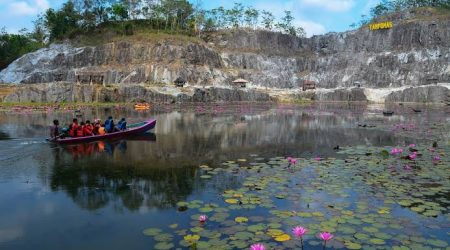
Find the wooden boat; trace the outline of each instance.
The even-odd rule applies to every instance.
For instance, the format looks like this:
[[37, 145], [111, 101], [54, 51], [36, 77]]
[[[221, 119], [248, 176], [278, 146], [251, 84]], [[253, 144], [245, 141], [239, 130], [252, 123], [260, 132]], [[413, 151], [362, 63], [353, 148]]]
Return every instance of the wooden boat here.
[[383, 111], [383, 115], [386, 116], [392, 116], [394, 113], [394, 111]]
[[415, 109], [411, 107], [409, 108], [412, 109], [415, 113], [419, 113], [423, 111], [419, 109]]
[[127, 126], [127, 130], [110, 133], [103, 135], [99, 135], [71, 138], [73, 137], [63, 138], [59, 138], [55, 140], [48, 140], [59, 144], [64, 144], [81, 143], [85, 142], [102, 140], [109, 139], [121, 138], [131, 136], [142, 134], [152, 129], [156, 126], [156, 120], [152, 119], [144, 122], [133, 124]]
[[138, 103], [134, 105], [134, 109], [139, 110], [145, 110], [150, 109], [150, 104], [148, 103]]

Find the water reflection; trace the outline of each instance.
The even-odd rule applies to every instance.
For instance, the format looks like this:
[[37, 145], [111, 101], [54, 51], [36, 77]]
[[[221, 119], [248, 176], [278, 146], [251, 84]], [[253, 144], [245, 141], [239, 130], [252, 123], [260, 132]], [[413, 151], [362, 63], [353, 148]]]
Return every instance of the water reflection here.
[[[417, 142], [415, 138], [401, 136], [394, 131], [380, 128], [397, 124], [413, 124], [426, 130], [435, 122], [447, 118], [445, 109], [424, 108], [421, 115], [402, 113], [401, 107], [396, 107], [394, 116], [387, 118], [382, 116], [383, 107], [359, 106], [314, 105], [303, 107], [284, 105], [280, 106], [264, 105], [214, 105], [210, 107], [203, 105], [171, 108], [167, 110], [154, 110], [144, 113], [126, 109], [87, 109], [83, 111], [86, 117], [107, 117], [110, 113], [115, 117], [126, 117], [130, 123], [142, 121], [150, 117], [157, 119], [158, 123], [153, 134], [121, 140], [79, 145], [58, 146], [47, 144], [44, 140], [48, 133], [48, 123], [52, 120], [69, 121], [74, 113], [68, 112], [19, 114], [13, 113], [0, 113], [0, 138], [9, 138], [0, 142], [0, 220], [11, 226], [20, 222], [26, 233], [14, 240], [36, 244], [44, 249], [61, 249], [61, 245], [42, 246], [42, 242], [52, 242], [53, 232], [85, 232], [87, 227], [98, 243], [99, 234], [104, 236], [103, 247], [119, 249], [121, 242], [135, 242], [140, 250], [149, 246], [141, 237], [142, 228], [154, 225], [142, 219], [143, 213], [150, 222], [159, 221], [161, 228], [176, 214], [174, 207], [178, 201], [197, 199], [212, 201], [224, 190], [241, 187], [241, 176], [221, 174], [209, 180], [200, 179], [199, 165], [219, 166], [224, 161], [248, 158], [251, 153], [263, 158], [292, 155], [304, 157], [327, 156], [334, 155], [334, 146], [361, 145], [385, 146], [390, 145], [406, 145]], [[76, 235], [71, 243], [80, 249], [86, 246], [84, 235]], [[40, 207], [51, 203], [55, 208], [51, 214], [40, 213]], [[131, 240], [111, 239], [112, 232]], [[94, 221], [85, 227], [76, 225], [81, 221]], [[35, 215], [24, 222], [20, 217], [24, 214]], [[358, 126], [358, 124], [368, 124], [376, 126], [370, 129]], [[60, 220], [69, 220], [62, 226]], [[42, 232], [42, 237], [36, 236], [36, 232]], [[102, 225], [105, 220], [113, 224]], [[5, 247], [18, 250], [22, 247]], [[63, 239], [65, 244], [73, 239]], [[31, 248], [27, 244], [23, 249]]]
[[165, 169], [153, 168], [145, 164], [134, 164], [126, 161], [128, 152], [128, 145], [131, 144], [131, 153], [135, 153], [136, 146], [140, 143], [156, 142], [156, 134], [149, 133], [144, 135], [133, 137], [126, 140], [104, 141], [89, 143], [63, 146], [54, 148], [52, 153], [55, 160], [50, 183], [53, 191], [64, 190], [80, 208], [91, 210], [97, 210], [112, 202], [119, 211], [123, 207], [131, 211], [136, 211], [144, 206], [151, 208], [168, 208], [173, 206], [181, 199], [185, 199], [192, 192], [197, 169], [193, 166], [185, 166], [177, 168], [169, 167]]

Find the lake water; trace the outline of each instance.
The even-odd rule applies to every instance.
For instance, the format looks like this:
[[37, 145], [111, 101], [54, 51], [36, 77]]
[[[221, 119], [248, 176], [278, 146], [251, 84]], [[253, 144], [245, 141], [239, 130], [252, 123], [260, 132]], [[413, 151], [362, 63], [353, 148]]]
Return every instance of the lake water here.
[[[421, 107], [422, 113], [415, 113], [405, 106], [381, 106], [318, 104], [304, 106], [263, 104], [200, 105], [160, 107], [142, 113], [128, 108], [86, 108], [82, 110], [84, 118], [126, 117], [129, 124], [154, 117], [158, 122], [152, 133], [127, 139], [78, 145], [60, 146], [44, 142], [51, 120], [70, 121], [73, 111], [5, 111], [0, 113], [0, 249], [186, 249], [189, 244], [201, 249], [247, 249], [250, 244], [260, 242], [274, 249], [299, 248], [301, 243], [291, 235], [291, 228], [296, 225], [306, 225], [310, 233], [304, 237], [304, 249], [322, 249], [322, 241], [315, 235], [322, 230], [331, 231], [336, 237], [326, 244], [329, 248], [380, 249], [395, 247], [399, 249], [417, 249], [448, 248], [450, 220], [448, 210], [450, 189], [448, 175], [449, 107]], [[421, 154], [415, 162], [383, 154], [382, 150], [394, 146], [406, 149], [414, 143]], [[288, 156], [297, 157], [299, 163], [292, 167], [284, 159]], [[186, 235], [199, 235], [201, 240], [190, 242], [184, 240]], [[197, 222], [198, 214], [205, 214], [210, 218], [204, 224]], [[387, 108], [395, 111], [394, 116], [384, 117], [381, 111]], [[292, 239], [283, 239], [285, 233]], [[431, 149], [434, 141], [439, 145]], [[429, 157], [440, 157], [435, 161]]]

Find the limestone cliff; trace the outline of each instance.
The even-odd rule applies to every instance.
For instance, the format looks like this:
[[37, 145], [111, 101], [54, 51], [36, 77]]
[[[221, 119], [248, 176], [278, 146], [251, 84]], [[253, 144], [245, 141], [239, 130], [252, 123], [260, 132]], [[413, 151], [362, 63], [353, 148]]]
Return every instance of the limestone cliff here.
[[[232, 80], [238, 77], [250, 80], [249, 88], [259, 92], [292, 94], [297, 97], [319, 100], [360, 101], [397, 101], [444, 102], [448, 101], [450, 81], [450, 16], [435, 18], [427, 18], [418, 20], [397, 18], [392, 29], [370, 31], [367, 27], [342, 33], [331, 33], [310, 38], [301, 38], [265, 31], [231, 31], [209, 34], [204, 41], [192, 42], [185, 42], [170, 40], [162, 40], [158, 42], [141, 42], [120, 41], [89, 47], [78, 47], [68, 44], [54, 44], [49, 47], [21, 57], [0, 73], [0, 82], [9, 83], [38, 83], [63, 82], [84, 84], [94, 82], [110, 85], [126, 86], [133, 84], [169, 84], [179, 77], [186, 79], [189, 85], [194, 87], [190, 96], [199, 87], [230, 88]], [[315, 81], [317, 90], [304, 92], [300, 90], [304, 80]], [[12, 98], [21, 100], [27, 98]]]

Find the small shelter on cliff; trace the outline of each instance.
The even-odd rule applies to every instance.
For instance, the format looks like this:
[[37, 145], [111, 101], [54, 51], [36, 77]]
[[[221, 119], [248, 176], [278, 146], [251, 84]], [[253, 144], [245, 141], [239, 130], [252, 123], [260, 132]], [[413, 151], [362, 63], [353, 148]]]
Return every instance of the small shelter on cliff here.
[[178, 87], [184, 87], [185, 83], [186, 85], [186, 80], [181, 77], [178, 77], [174, 82], [177, 88]]
[[304, 80], [303, 83], [302, 90], [304, 91], [308, 90], [312, 89], [311, 90], [316, 88], [316, 82], [308, 80]]
[[240, 86], [241, 88], [245, 88], [247, 83], [248, 83], [248, 81], [244, 79], [240, 78], [235, 80], [234, 79], [233, 83]]

